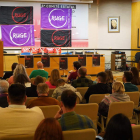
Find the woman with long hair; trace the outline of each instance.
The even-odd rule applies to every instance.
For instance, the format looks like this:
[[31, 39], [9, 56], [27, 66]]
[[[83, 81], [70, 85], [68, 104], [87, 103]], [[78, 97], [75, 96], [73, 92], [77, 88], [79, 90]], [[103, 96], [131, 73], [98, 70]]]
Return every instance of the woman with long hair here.
[[49, 81], [46, 82], [46, 83], [49, 87], [50, 88], [56, 88], [57, 84], [57, 80], [60, 79], [60, 74], [58, 69], [53, 69], [51, 73]]
[[25, 67], [21, 64], [18, 64], [15, 69], [13, 73], [13, 76], [10, 77], [8, 81], [10, 85], [14, 83], [15, 83], [16, 80], [18, 75], [20, 74], [24, 74], [29, 80], [29, 78], [26, 71]]
[[47, 118], [43, 120], [42, 120], [38, 127], [37, 128], [35, 132], [34, 139], [35, 140], [63, 140], [63, 136], [61, 127], [58, 121], [54, 118]]
[[121, 114], [117, 114], [113, 116], [110, 120], [107, 126], [105, 134], [103, 140], [133, 140], [133, 137], [131, 124], [129, 120], [125, 115]]
[[136, 67], [133, 67], [129, 70], [131, 71], [133, 75], [133, 79], [132, 79], [131, 83], [135, 85], [140, 85], [139, 71], [138, 70]]

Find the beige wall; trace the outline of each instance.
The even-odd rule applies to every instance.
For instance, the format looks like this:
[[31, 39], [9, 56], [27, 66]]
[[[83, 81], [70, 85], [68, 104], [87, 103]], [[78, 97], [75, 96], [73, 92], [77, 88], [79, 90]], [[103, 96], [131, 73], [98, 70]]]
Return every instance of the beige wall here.
[[[94, 1], [94, 2], [89, 9], [89, 48], [99, 48], [104, 49], [102, 48], [109, 49], [109, 48], [116, 49], [130, 49], [131, 47], [131, 5], [132, 1], [130, 0], [98, 0], [98, 2], [95, 0]], [[120, 33], [108, 33], [108, 17], [111, 16], [120, 16]]]

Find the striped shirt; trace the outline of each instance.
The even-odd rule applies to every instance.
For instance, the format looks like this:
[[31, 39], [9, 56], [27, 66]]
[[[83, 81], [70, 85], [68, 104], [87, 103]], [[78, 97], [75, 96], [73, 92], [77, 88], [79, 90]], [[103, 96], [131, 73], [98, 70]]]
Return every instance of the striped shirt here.
[[58, 120], [61, 126], [62, 130], [62, 131], [73, 130], [78, 130], [83, 129], [92, 128], [96, 130], [96, 129], [91, 119], [84, 115], [80, 115], [76, 114], [73, 110], [73, 112], [69, 112], [62, 115], [60, 119]]

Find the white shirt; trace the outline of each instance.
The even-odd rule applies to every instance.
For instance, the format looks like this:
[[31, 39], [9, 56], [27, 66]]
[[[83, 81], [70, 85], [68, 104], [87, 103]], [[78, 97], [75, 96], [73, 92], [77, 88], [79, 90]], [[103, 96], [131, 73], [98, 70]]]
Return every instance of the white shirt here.
[[38, 107], [34, 107], [30, 109], [27, 109], [25, 105], [9, 105], [9, 107], [5, 108], [1, 108], [0, 106], [0, 137], [7, 135], [23, 135], [34, 134], [35, 131], [38, 125], [44, 118], [44, 116], [40, 108]]

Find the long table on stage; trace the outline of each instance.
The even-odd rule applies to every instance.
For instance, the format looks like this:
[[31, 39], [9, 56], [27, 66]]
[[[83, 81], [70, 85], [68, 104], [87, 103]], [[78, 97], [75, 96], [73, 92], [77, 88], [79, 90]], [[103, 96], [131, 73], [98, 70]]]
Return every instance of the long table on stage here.
[[[49, 77], [50, 75], [52, 70], [55, 69], [59, 69], [59, 58], [62, 57], [67, 57], [68, 59], [68, 69], [66, 70], [59, 70], [61, 75], [67, 75], [69, 70], [74, 70], [73, 66], [73, 62], [76, 61], [78, 61], [78, 55], [50, 55], [50, 67], [48, 68], [44, 68], [44, 70], [45, 70], [49, 73]], [[94, 67], [92, 65], [92, 55], [86, 55], [86, 62], [87, 74], [90, 75], [95, 75], [100, 72], [103, 71], [105, 71], [105, 57], [102, 55], [101, 54], [100, 61], [100, 66]], [[34, 55], [34, 67], [32, 68], [26, 68], [26, 70], [28, 74], [29, 76], [33, 70], [37, 69], [37, 62], [40, 61], [41, 61], [41, 55]], [[18, 55], [18, 60], [19, 64], [21, 64], [25, 65], [25, 59], [23, 55]]]

